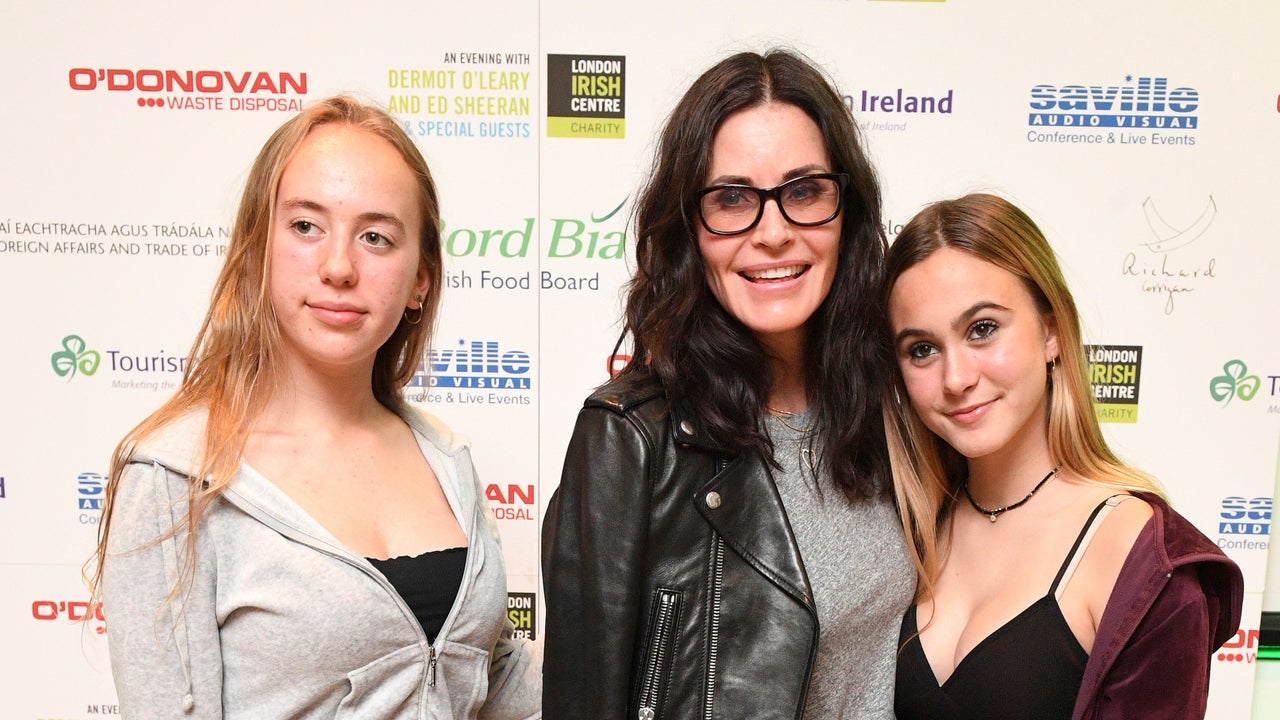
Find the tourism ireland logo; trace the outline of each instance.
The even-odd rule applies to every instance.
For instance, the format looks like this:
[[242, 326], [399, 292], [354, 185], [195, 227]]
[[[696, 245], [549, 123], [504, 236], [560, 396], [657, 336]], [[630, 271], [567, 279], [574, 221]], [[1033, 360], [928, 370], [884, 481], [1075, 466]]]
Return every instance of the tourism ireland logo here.
[[1214, 400], [1222, 402], [1224, 407], [1237, 397], [1246, 402], [1252, 400], [1260, 388], [1262, 382], [1257, 374], [1248, 374], [1247, 364], [1238, 359], [1233, 359], [1223, 365], [1223, 374], [1212, 379], [1209, 388], [1211, 396]]
[[80, 336], [72, 334], [63, 338], [62, 343], [63, 349], [52, 354], [51, 361], [54, 372], [61, 377], [66, 377], [68, 382], [79, 372], [87, 376], [93, 376], [98, 369], [101, 361], [101, 356], [96, 350], [88, 349], [87, 344]]

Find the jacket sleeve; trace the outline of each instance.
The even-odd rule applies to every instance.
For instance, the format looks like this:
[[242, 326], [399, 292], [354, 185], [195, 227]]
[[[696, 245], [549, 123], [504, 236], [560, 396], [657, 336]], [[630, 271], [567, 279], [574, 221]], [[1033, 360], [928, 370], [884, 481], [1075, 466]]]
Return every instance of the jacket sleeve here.
[[[219, 631], [216, 616], [212, 548], [201, 542], [192, 574], [185, 576], [183, 590], [169, 597], [185, 560], [182, 539], [169, 535], [175, 518], [186, 514], [185, 494], [172, 500], [169, 472], [160, 466], [134, 463], [125, 467], [112, 500], [112, 515], [102, 582], [102, 598], [112, 670], [123, 720], [139, 720], [180, 718], [198, 720], [221, 718], [222, 674]], [[173, 479], [179, 488], [188, 483], [185, 478]]]
[[[478, 713], [479, 720], [528, 720], [541, 717], [539, 698], [541, 663], [541, 645], [514, 637], [514, 625], [506, 614], [504, 606], [502, 630], [491, 652], [486, 701]], [[485, 528], [496, 544], [501, 545], [500, 536], [493, 513], [489, 507], [477, 472], [471, 467], [470, 472], [475, 481], [474, 491]], [[470, 464], [469, 454], [466, 462]]]
[[1206, 713], [1211, 654], [1214, 648], [1212, 634], [1216, 621], [1200, 581], [1196, 564], [1176, 568], [1120, 653], [1095, 696], [1094, 708], [1086, 710], [1082, 717], [1101, 720], [1144, 719], [1202, 719]]
[[629, 701], [635, 638], [644, 578], [643, 564], [648, 528], [650, 497], [649, 459], [652, 451], [648, 437], [624, 415], [600, 407], [588, 407], [581, 411], [567, 452], [560, 483], [550, 502], [543, 528], [542, 557], [546, 612], [543, 708], [548, 720], [620, 720], [626, 716]]

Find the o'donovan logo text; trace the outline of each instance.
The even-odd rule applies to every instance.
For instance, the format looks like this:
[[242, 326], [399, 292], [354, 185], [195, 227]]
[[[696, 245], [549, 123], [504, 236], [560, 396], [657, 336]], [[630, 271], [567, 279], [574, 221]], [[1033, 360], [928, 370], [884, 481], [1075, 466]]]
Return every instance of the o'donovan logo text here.
[[306, 72], [292, 72], [255, 70], [100, 67], [75, 67], [68, 70], [68, 85], [74, 91], [124, 93], [135, 97], [137, 106], [144, 108], [205, 111], [271, 111], [300, 112], [307, 92], [308, 80]]

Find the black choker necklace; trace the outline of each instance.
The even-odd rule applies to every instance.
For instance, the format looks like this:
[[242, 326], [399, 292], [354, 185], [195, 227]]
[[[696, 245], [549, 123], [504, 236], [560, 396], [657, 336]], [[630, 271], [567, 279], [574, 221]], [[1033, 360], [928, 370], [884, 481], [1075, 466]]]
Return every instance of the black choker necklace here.
[[995, 523], [999, 515], [1022, 506], [1048, 481], [1056, 474], [1059, 469], [1055, 466], [1023, 499], [1003, 507], [992, 509], [984, 508], [975, 500], [970, 491], [967, 479], [962, 487], [964, 493], [972, 507], [980, 513], [987, 516], [991, 522]]

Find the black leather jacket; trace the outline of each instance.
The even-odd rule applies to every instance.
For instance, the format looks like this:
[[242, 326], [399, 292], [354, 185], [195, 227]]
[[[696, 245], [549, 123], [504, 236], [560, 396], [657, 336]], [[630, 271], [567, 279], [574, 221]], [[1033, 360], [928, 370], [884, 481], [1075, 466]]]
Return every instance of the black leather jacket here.
[[550, 502], [542, 531], [546, 613], [544, 673], [544, 716], [549, 720], [801, 718], [820, 630], [810, 585], [780, 498], [766, 463], [755, 453], [733, 455], [707, 442], [693, 414], [670, 406], [657, 383], [628, 387], [613, 383], [589, 397], [579, 415], [558, 488]]

